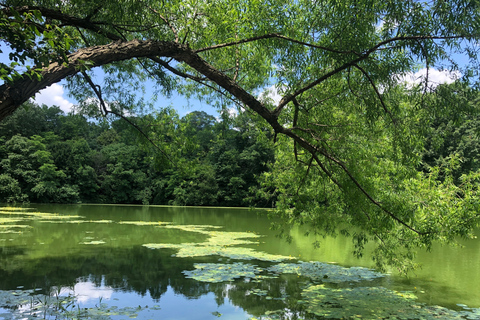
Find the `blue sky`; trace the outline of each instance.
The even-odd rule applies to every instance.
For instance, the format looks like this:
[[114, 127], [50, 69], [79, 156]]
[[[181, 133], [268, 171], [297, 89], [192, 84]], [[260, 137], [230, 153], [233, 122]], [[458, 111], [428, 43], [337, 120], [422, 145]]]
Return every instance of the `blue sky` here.
[[[165, 97], [157, 99], [154, 106], [159, 109], [171, 106], [176, 109], [178, 113], [181, 117], [193, 111], [204, 111], [209, 114], [217, 117], [218, 115], [217, 109], [203, 102], [193, 99], [188, 100], [181, 96], [175, 93], [169, 98]], [[77, 102], [70, 97], [64, 86], [65, 82], [62, 81], [44, 89], [35, 95], [34, 101], [40, 105], [44, 104], [49, 106], [56, 105], [66, 112], [69, 112], [71, 109]]]

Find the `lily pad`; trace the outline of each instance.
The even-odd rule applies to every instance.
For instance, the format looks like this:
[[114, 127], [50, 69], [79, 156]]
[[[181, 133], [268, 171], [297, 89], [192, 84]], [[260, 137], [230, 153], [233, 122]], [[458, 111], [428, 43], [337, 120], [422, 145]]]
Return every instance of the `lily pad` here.
[[357, 282], [367, 280], [371, 280], [382, 277], [385, 277], [386, 275], [367, 268], [357, 267], [346, 268], [336, 265], [313, 261], [311, 262], [287, 263], [282, 263], [271, 266], [266, 270], [276, 273], [291, 273], [307, 277], [313, 280], [318, 281], [334, 283], [349, 282]]
[[437, 306], [427, 306], [415, 302], [416, 296], [411, 293], [405, 292], [397, 292], [381, 287], [363, 287], [340, 289], [335, 289], [327, 288], [323, 285], [312, 285], [304, 290], [302, 294], [307, 311], [326, 319], [352, 319], [356, 318], [369, 319], [443, 319], [447, 320], [456, 319], [462, 319], [462, 314], [456, 311]]
[[237, 278], [244, 277], [253, 278], [259, 273], [263, 271], [256, 266], [242, 263], [238, 262], [239, 263], [227, 264], [204, 263], [194, 264], [195, 270], [187, 271], [183, 271], [187, 278], [191, 278], [198, 281], [207, 282], [211, 282], [215, 283], [218, 282], [231, 281]]

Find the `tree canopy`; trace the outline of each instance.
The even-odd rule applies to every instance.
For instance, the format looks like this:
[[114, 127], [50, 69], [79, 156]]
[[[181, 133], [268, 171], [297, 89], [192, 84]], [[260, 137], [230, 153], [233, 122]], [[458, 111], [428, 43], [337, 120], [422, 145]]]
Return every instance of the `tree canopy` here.
[[[80, 103], [77, 109], [91, 116], [113, 114], [123, 116], [138, 112], [152, 103], [139, 96], [145, 84], [155, 83], [155, 95], [175, 92], [197, 97], [224, 109], [235, 107], [254, 118], [258, 117], [271, 128], [276, 146], [276, 162], [271, 172], [264, 177], [264, 196], [277, 196], [276, 210], [290, 223], [308, 223], [316, 233], [329, 234], [340, 232], [352, 234], [360, 255], [366, 242], [373, 241], [378, 245], [374, 256], [380, 267], [386, 263], [400, 266], [411, 257], [413, 247], [430, 247], [433, 241], [452, 241], [458, 236], [468, 236], [477, 224], [478, 206], [477, 171], [458, 177], [451, 176], [455, 160], [422, 166], [426, 133], [436, 113], [446, 113], [449, 108], [433, 101], [436, 90], [430, 86], [430, 71], [437, 69], [448, 70], [458, 77], [457, 82], [472, 88], [477, 88], [477, 49], [480, 26], [480, 4], [475, 1], [441, 0], [426, 1], [368, 0], [271, 1], [125, 0], [115, 1], [65, 0], [1, 1], [0, 37], [8, 46], [10, 63], [1, 64], [0, 75], [5, 82], [0, 88], [0, 120], [7, 116], [40, 90], [63, 79], [67, 79], [71, 92]], [[418, 85], [404, 85], [402, 78], [424, 68], [426, 73]], [[92, 76], [97, 67], [102, 68], [104, 79], [98, 84]], [[271, 87], [282, 96], [277, 102], [264, 92]]]

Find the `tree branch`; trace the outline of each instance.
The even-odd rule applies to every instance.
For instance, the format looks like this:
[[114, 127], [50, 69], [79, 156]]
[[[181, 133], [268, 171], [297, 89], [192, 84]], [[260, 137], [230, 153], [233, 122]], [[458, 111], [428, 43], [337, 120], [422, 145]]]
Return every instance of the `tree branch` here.
[[370, 76], [363, 68], [356, 64], [355, 67], [363, 73], [366, 78], [367, 78], [375, 92], [385, 112], [385, 113], [389, 115], [391, 120], [392, 120], [393, 124], [396, 124], [396, 121], [392, 114], [385, 104], [384, 100], [378, 89], [375, 84], [373, 80]]
[[5, 8], [1, 10], [4, 14], [8, 16], [12, 16], [14, 11], [21, 13], [29, 12], [34, 11], [39, 11], [43, 16], [48, 18], [57, 20], [62, 21], [64, 25], [68, 25], [80, 27], [86, 29], [93, 31], [110, 39], [115, 41], [123, 39], [115, 34], [105, 30], [99, 27], [97, 22], [91, 22], [91, 17], [87, 17], [87, 19], [78, 18], [73, 16], [62, 13], [60, 10], [49, 9], [44, 7], [36, 6], [23, 6], [21, 7], [11, 7]]

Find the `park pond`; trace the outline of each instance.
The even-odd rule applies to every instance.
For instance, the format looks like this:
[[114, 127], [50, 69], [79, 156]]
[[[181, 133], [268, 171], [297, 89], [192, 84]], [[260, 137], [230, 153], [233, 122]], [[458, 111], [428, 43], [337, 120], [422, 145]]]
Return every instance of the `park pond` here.
[[271, 222], [266, 211], [249, 209], [90, 205], [32, 205], [21, 208], [0, 207], [0, 319], [276, 319], [480, 319], [480, 246], [477, 240], [464, 241], [459, 247], [435, 247], [433, 252], [419, 252], [417, 260], [424, 267], [407, 277], [394, 273], [380, 273], [370, 269], [374, 265], [367, 254], [361, 259], [353, 258], [351, 240], [341, 237], [321, 239], [321, 248], [313, 248], [314, 238], [305, 236], [302, 228], [294, 227], [290, 232], [290, 244], [276, 237], [276, 232], [269, 229]]

